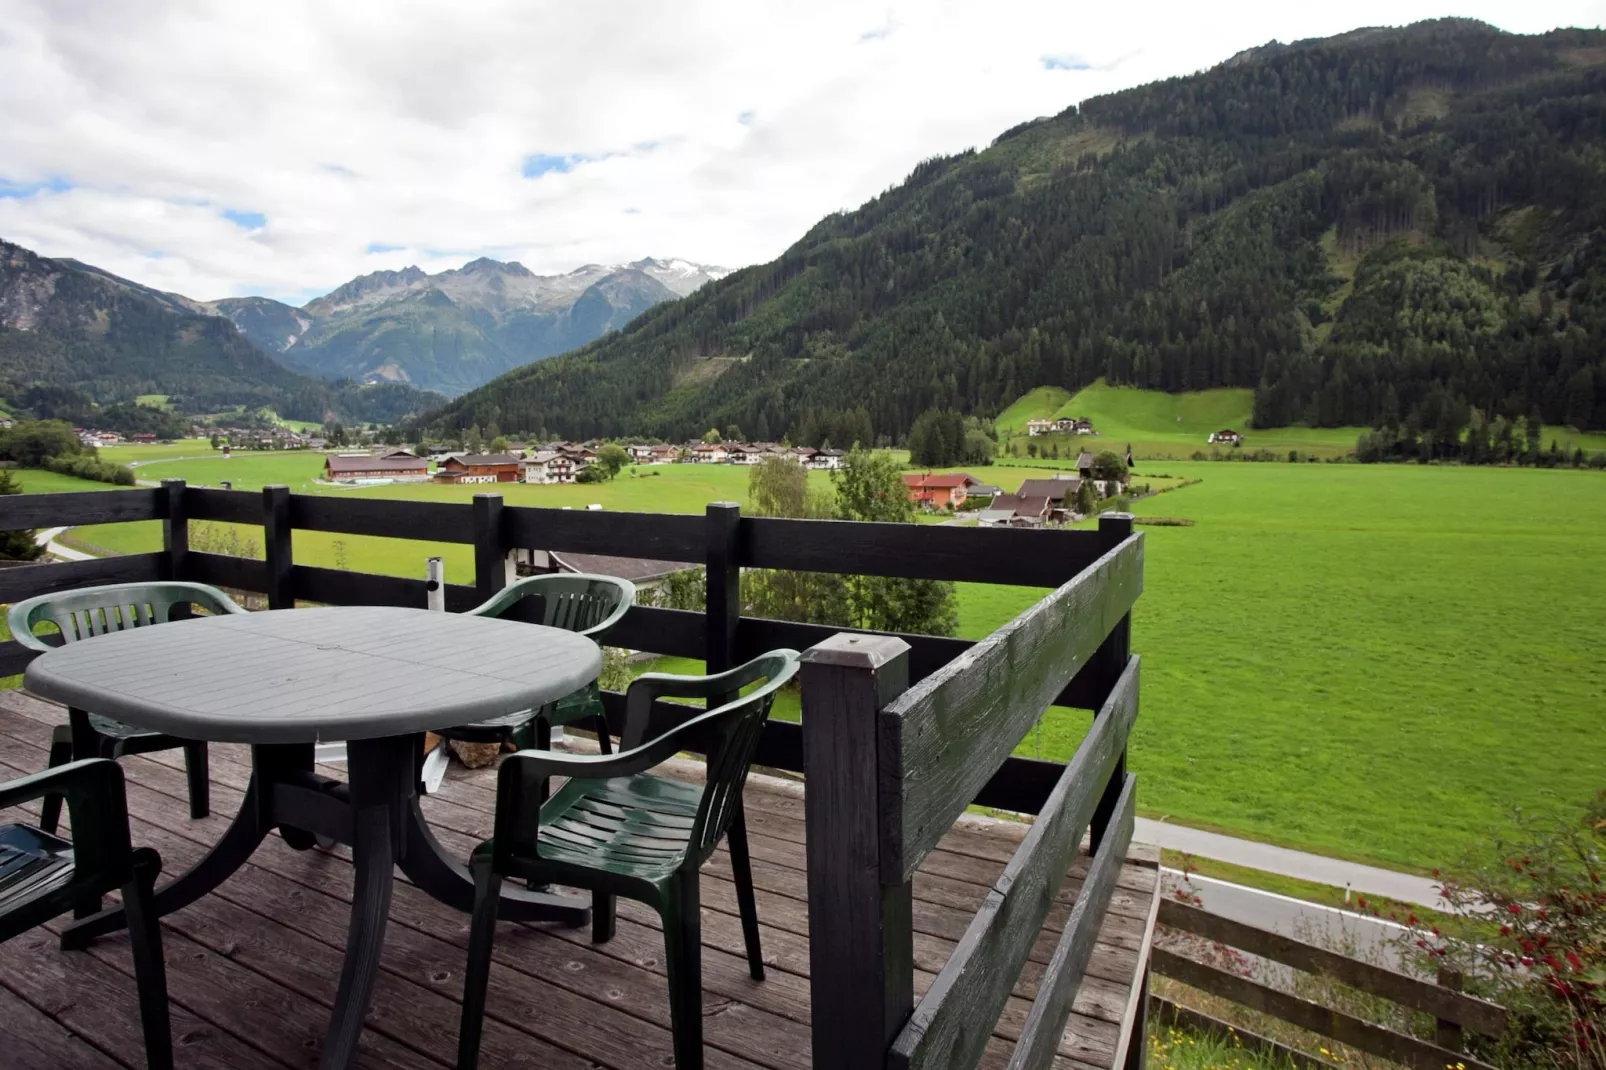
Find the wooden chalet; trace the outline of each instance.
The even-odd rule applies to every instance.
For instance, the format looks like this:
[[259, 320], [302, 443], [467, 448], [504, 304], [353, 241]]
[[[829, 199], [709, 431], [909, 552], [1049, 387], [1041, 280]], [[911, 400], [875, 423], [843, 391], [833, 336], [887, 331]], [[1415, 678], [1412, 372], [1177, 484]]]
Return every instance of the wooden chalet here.
[[927, 473], [923, 474], [908, 473], [903, 476], [910, 500], [915, 502], [923, 508], [958, 508], [965, 503], [967, 488], [980, 482], [966, 473]]
[[519, 482], [523, 475], [523, 468], [519, 459], [507, 453], [494, 454], [470, 454], [449, 457], [438, 466], [435, 476], [436, 481], [447, 483], [466, 484]]
[[1228, 428], [1220, 430], [1211, 434], [1208, 441], [1212, 444], [1220, 444], [1234, 446], [1241, 446], [1244, 437], [1236, 430]]
[[365, 455], [330, 455], [326, 457], [324, 477], [328, 481], [345, 482], [385, 479], [396, 480], [423, 480], [429, 478], [428, 461], [402, 450], [380, 457]]

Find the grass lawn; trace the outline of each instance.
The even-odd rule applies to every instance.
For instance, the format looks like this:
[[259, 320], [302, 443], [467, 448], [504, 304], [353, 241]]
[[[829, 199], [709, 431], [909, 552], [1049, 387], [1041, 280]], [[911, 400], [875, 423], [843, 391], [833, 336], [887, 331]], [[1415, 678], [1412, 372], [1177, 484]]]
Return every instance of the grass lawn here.
[[147, 444], [124, 443], [119, 445], [99, 448], [100, 457], [115, 463], [141, 466], [152, 461], [173, 459], [179, 457], [202, 457], [214, 454], [209, 439], [185, 439]]
[[[1244, 435], [1243, 450], [1264, 449], [1285, 455], [1291, 449], [1325, 458], [1350, 454], [1365, 427], [1315, 428], [1296, 426], [1260, 430], [1252, 428], [1253, 390], [1225, 388], [1178, 394], [1107, 385], [1101, 379], [1072, 396], [1059, 387], [1040, 387], [1028, 393], [998, 416], [994, 423], [1014, 436], [1006, 448], [1025, 454], [1028, 442], [1025, 425], [1028, 418], [1083, 417], [1093, 420], [1098, 436], [1043, 435], [1033, 440], [1042, 450], [1056, 444], [1062, 456], [1082, 449], [1123, 451], [1130, 444], [1137, 459], [1188, 459], [1196, 450], [1211, 451], [1207, 437], [1215, 431], [1231, 427]], [[1546, 447], [1552, 439], [1569, 452], [1579, 445], [1587, 451], [1606, 451], [1606, 434], [1580, 434], [1562, 426], [1545, 431]]]
[[[1132, 742], [1132, 765], [1142, 778], [1140, 805], [1150, 815], [1330, 854], [1420, 870], [1444, 864], [1503, 823], [1513, 807], [1572, 809], [1602, 785], [1606, 743], [1599, 730], [1606, 669], [1595, 655], [1606, 594], [1606, 571], [1586, 565], [1606, 553], [1606, 476], [1593, 472], [1400, 466], [1169, 463], [1138, 466], [1204, 482], [1135, 504], [1138, 514], [1189, 517], [1194, 528], [1147, 528], [1146, 593], [1135, 616], [1134, 648], [1144, 655], [1144, 709]], [[676, 465], [640, 469], [609, 484], [555, 487], [498, 486], [510, 503], [694, 513], [712, 499], [744, 500], [747, 472], [733, 467]], [[472, 580], [471, 548], [297, 532], [297, 561], [421, 577], [427, 555], [442, 554], [453, 583]], [[238, 486], [310, 478], [317, 455], [272, 454], [152, 464], [141, 477], [177, 476], [212, 484], [229, 472]], [[1042, 596], [1039, 590], [960, 584], [960, 634], [978, 639]], [[1063, 760], [1085, 733], [1087, 714], [1055, 710], [1018, 752]], [[159, 526], [147, 523], [76, 528], [78, 544], [131, 553], [159, 547]], [[309, 486], [309, 492], [465, 501], [479, 488], [396, 485], [357, 491]], [[26, 471], [23, 485], [35, 491], [104, 486]], [[1043, 470], [997, 466], [977, 473], [998, 483]], [[777, 706], [778, 716], [796, 716], [794, 695]], [[701, 666], [661, 663], [652, 668], [695, 672]], [[239, 529], [260, 547], [260, 528]]]

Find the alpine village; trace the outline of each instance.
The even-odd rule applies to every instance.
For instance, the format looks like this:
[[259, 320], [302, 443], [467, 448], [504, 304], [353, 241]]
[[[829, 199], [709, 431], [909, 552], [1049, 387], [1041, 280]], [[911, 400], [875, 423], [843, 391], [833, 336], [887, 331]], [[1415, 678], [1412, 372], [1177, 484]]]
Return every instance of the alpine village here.
[[965, 9], [640, 11], [631, 30], [587, 9], [341, 6], [308, 17], [221, 2], [104, 10], [19, 0], [1, 13], [0, 281], [0, 1065], [12, 1070], [538, 1067], [556, 1070], [1287, 1070], [1606, 1070], [1606, 193], [1606, 30], [1552, 25], [1606, 8], [1484, 5], [1491, 23], [1408, 7], [1394, 24], [1332, 34], [1331, 12], [1287, 10], [1141, 13], [1145, 43], [1085, 10]]

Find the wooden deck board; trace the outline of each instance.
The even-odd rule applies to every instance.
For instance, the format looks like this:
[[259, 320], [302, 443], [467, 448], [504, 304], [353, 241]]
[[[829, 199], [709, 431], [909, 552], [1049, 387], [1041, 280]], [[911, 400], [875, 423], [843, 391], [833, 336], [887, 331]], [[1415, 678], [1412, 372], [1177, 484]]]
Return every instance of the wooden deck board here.
[[[183, 1066], [296, 1067], [315, 1065], [344, 947], [352, 875], [347, 850], [294, 852], [275, 835], [216, 893], [164, 920], [179, 1058]], [[498, 935], [486, 1026], [485, 1065], [633, 1069], [669, 1065], [668, 1007], [658, 918], [648, 909], [622, 901], [617, 936], [608, 945], [591, 945], [588, 930], [505, 924]], [[805, 1070], [809, 1065], [807, 901], [801, 790], [755, 781], [746, 795], [767, 981], [749, 979], [728, 858], [722, 848], [704, 875], [704, 1007], [709, 1066], [721, 1070]], [[101, 1068], [138, 1064], [141, 1052], [126, 939], [103, 938], [88, 953], [63, 953], [43, 930], [0, 946], [0, 1036], [23, 1035], [56, 1065]], [[468, 920], [399, 880], [360, 1063], [366, 1067], [433, 1068], [453, 1063]], [[1152, 862], [1128, 860], [1059, 1050], [1061, 1070], [1111, 1066], [1119, 1046], [1119, 1024], [1129, 1009], [1136, 962], [1153, 915], [1156, 875]], [[961, 822], [928, 857], [914, 880], [916, 995], [928, 988], [1025, 830]], [[135, 840], [157, 848], [169, 873], [186, 868], [217, 838], [238, 806], [250, 770], [244, 747], [212, 746], [213, 817], [190, 821], [180, 752], [125, 759]], [[440, 793], [425, 800], [425, 810], [443, 846], [461, 856], [490, 832], [495, 776], [454, 769]], [[1084, 852], [1070, 873], [1001, 1019], [982, 1065], [1003, 1067], [1089, 862]], [[0, 779], [43, 767], [50, 727], [63, 719], [58, 708], [14, 692], [0, 694]]]

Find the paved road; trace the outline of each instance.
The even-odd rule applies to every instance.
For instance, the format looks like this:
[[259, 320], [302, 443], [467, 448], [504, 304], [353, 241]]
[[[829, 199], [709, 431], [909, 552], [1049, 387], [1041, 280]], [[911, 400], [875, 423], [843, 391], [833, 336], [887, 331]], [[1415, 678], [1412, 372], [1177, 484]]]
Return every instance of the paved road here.
[[1388, 920], [1359, 915], [1281, 895], [1195, 875], [1184, 884], [1182, 872], [1162, 868], [1162, 894], [1169, 896], [1181, 889], [1198, 898], [1200, 906], [1214, 914], [1276, 932], [1390, 968], [1400, 968], [1404, 960], [1402, 940], [1409, 930]]
[[56, 527], [40, 531], [36, 535], [36, 543], [46, 548], [47, 553], [60, 559], [70, 561], [94, 560], [94, 555], [77, 550], [55, 541], [58, 537], [69, 529], [65, 527]]
[[1381, 895], [1403, 902], [1444, 910], [1445, 904], [1433, 879], [1327, 857], [1147, 819], [1138, 818], [1134, 838], [1139, 841], [1213, 860], [1341, 888], [1349, 888], [1360, 894]]

